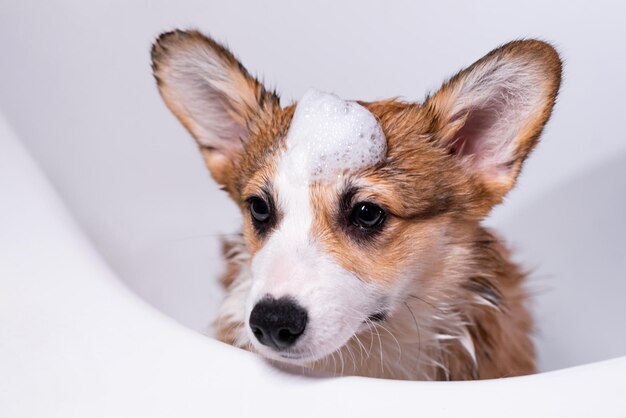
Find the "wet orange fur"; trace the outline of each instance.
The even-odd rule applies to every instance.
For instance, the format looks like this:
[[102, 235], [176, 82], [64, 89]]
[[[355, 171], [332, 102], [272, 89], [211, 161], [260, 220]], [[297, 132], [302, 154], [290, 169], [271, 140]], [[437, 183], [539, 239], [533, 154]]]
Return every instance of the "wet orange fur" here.
[[[374, 200], [386, 209], [389, 215], [384, 231], [370, 242], [360, 243], [350, 239], [337, 223], [338, 191], [344, 184], [316, 185], [311, 190], [315, 218], [314, 233], [322, 245], [343, 267], [362, 279], [393, 287], [397, 277], [416, 274], [403, 308], [383, 324], [406, 344], [421, 344], [417, 359], [397, 357], [405, 368], [396, 369], [386, 364], [348, 365], [342, 373], [394, 378], [455, 380], [492, 378], [527, 374], [535, 372], [535, 355], [531, 338], [533, 323], [526, 306], [527, 296], [523, 288], [525, 273], [511, 261], [506, 245], [479, 223], [512, 187], [526, 157], [535, 146], [552, 109], [560, 82], [561, 65], [557, 54], [549, 45], [538, 41], [516, 41], [495, 50], [445, 83], [441, 89], [422, 104], [388, 100], [362, 104], [379, 119], [388, 142], [385, 162], [354, 174], [351, 179], [359, 185], [357, 200]], [[468, 74], [491, 59], [511, 57], [530, 57], [545, 66], [542, 103], [516, 136], [514, 158], [506, 164], [511, 176], [493, 179], [471, 170], [472, 162], [450, 155], [450, 140], [463, 125], [466, 116], [450, 120], [450, 109]], [[266, 91], [259, 82], [249, 75], [225, 48], [193, 31], [189, 36], [177, 32], [160, 37], [153, 53], [154, 68], [164, 101], [195, 137], [196, 128], [169, 92], [164, 75], [167, 71], [167, 49], [186, 47], [198, 43], [215, 50], [233, 75], [235, 88], [245, 100], [233, 103], [231, 110], [248, 129], [249, 137], [234, 159], [215, 158], [215, 148], [200, 146], [213, 176], [246, 214], [246, 197], [257, 194], [270, 183], [276, 172], [278, 158], [285, 148], [285, 141], [295, 106], [281, 108], [275, 95]], [[244, 216], [243, 241], [224, 244], [227, 267], [222, 282], [228, 292], [241, 272], [243, 262], [235, 256], [245, 254], [248, 261], [262, 246], [264, 241], [255, 234], [248, 216]], [[476, 362], [472, 360], [458, 339], [432, 340], [433, 336], [447, 333], [446, 324], [428, 319], [446, 315], [464, 323], [475, 348]], [[246, 325], [217, 319], [217, 339], [239, 346], [235, 330]], [[377, 345], [375, 333], [357, 335], [342, 350], [347, 355]], [[326, 362], [318, 362], [310, 367], [326, 370], [332, 367]], [[484, 296], [493, 301], [492, 305], [484, 303]]]

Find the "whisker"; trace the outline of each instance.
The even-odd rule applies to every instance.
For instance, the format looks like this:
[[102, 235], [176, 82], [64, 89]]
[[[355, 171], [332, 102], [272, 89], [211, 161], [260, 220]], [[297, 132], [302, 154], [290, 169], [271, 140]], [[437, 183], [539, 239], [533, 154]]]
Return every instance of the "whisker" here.
[[410, 294], [408, 296], [424, 303], [428, 305], [434, 309], [440, 312], [444, 312], [443, 310], [432, 303], [416, 295]]
[[394, 340], [398, 349], [398, 361], [400, 361], [402, 357], [402, 351], [401, 346], [399, 342], [395, 336], [390, 330], [380, 323], [371, 323], [376, 327], [380, 327], [390, 335]]
[[407, 308], [411, 315], [414, 321], [418, 335], [418, 355], [416, 359], [416, 370], [419, 366], [419, 362], [421, 354], [421, 335], [418, 323], [415, 316], [413, 312], [410, 308], [408, 304], [404, 302], [405, 307]]
[[353, 363], [353, 370], [357, 371], [356, 359], [350, 348], [349, 344], [346, 344], [345, 346], [347, 351], [351, 358]]
[[380, 358], [381, 370], [381, 374], [384, 374], [384, 356], [383, 351], [382, 340], [379, 332], [377, 328], [373, 326], [373, 330], [377, 331], [376, 332], [379, 344], [380, 352]]
[[345, 364], [342, 352], [343, 351], [339, 350], [337, 352], [339, 355], [341, 363], [341, 371], [340, 375], [343, 376], [344, 374]]
[[361, 359], [360, 363], [362, 366], [364, 359], [363, 354], [364, 350], [368, 358], [369, 358], [369, 354], [365, 349], [365, 348], [363, 344], [359, 338], [357, 334], [355, 334], [354, 337], [359, 346], [359, 351]]

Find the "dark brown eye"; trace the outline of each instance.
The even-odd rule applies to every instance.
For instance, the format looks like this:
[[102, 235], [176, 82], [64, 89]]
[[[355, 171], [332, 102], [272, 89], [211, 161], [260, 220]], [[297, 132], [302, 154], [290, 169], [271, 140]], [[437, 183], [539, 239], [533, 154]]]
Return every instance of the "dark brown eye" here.
[[360, 202], [353, 206], [351, 217], [351, 222], [358, 227], [365, 229], [370, 229], [378, 227], [384, 222], [385, 216], [385, 211], [377, 205], [369, 202]]
[[270, 218], [271, 213], [268, 205], [262, 198], [254, 197], [249, 200], [249, 204], [250, 212], [254, 220], [259, 223], [263, 223], [267, 222]]

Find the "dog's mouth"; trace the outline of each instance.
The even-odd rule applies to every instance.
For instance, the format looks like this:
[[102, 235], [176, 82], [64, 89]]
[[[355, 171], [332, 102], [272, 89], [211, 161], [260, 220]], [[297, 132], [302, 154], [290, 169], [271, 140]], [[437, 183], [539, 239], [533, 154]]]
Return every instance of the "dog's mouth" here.
[[271, 349], [270, 350], [264, 349], [257, 350], [257, 352], [270, 361], [277, 361], [283, 363], [300, 366], [305, 366], [314, 363], [320, 359], [320, 358], [305, 352], [306, 350], [293, 349], [284, 351], [278, 351]]
[[287, 360], [296, 361], [305, 361], [307, 360], [306, 356], [293, 352], [279, 352], [278, 355], [282, 358]]

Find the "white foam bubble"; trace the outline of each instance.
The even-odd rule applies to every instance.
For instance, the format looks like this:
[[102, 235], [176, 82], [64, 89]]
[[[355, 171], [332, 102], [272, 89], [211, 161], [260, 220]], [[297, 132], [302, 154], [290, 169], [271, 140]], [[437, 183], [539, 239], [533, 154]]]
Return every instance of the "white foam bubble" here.
[[297, 105], [287, 137], [287, 160], [289, 176], [294, 180], [306, 182], [317, 181], [331, 181], [339, 177], [376, 164], [386, 156], [386, 139], [379, 123], [375, 116], [364, 107], [353, 101], [345, 101], [333, 94], [324, 93], [311, 88], [304, 95]]

